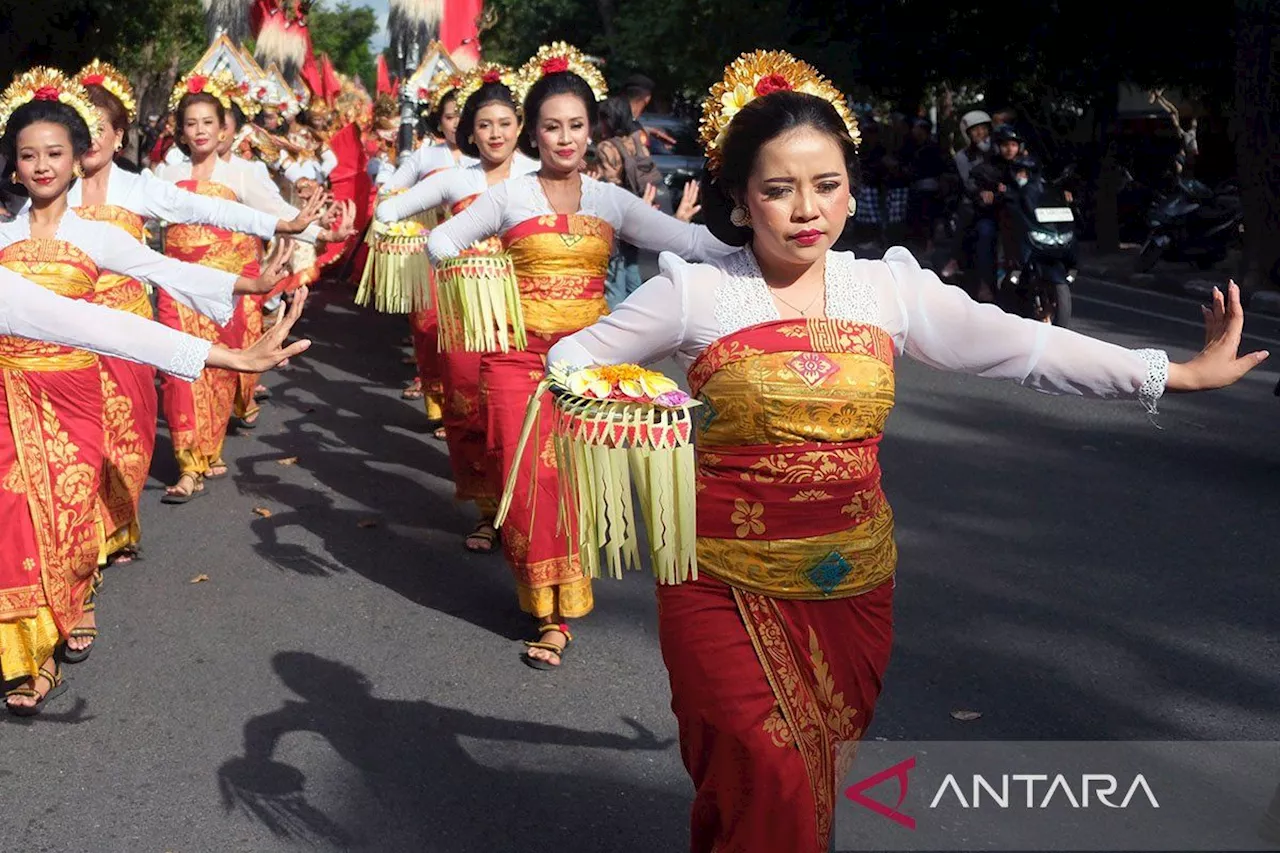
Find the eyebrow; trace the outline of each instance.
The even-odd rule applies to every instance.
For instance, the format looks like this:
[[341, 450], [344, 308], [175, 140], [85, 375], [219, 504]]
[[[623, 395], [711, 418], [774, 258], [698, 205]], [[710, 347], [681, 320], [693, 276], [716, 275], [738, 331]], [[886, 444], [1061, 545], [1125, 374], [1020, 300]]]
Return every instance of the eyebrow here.
[[[767, 179], [763, 183], [770, 184], [795, 184], [797, 179], [789, 177], [776, 177]], [[822, 180], [841, 177], [840, 173], [832, 172], [814, 176], [813, 180]]]

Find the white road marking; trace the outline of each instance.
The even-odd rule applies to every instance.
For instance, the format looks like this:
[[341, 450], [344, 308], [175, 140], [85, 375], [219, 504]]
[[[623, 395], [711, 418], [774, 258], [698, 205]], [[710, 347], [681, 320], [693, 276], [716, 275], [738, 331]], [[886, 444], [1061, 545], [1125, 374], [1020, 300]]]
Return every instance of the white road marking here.
[[[1193, 320], [1112, 301], [1073, 293], [1073, 301], [1091, 303], [1184, 325], [1201, 330], [1205, 327], [1203, 322]], [[1280, 347], [1280, 340], [1251, 333], [1246, 330], [1244, 337], [1275, 347]]]

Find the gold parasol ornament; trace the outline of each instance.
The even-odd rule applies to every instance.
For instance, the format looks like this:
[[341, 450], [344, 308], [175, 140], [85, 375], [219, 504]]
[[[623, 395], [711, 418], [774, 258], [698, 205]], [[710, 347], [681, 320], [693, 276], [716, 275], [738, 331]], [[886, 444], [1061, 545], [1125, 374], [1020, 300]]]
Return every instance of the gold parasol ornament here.
[[236, 86], [228, 73], [220, 72], [213, 75], [195, 73], [189, 74], [178, 81], [171, 93], [169, 104], [170, 111], [176, 111], [179, 103], [183, 97], [189, 94], [207, 94], [213, 97], [226, 109], [230, 110], [232, 102], [230, 92]]
[[40, 66], [32, 69], [16, 77], [0, 96], [0, 137], [4, 134], [10, 118], [17, 109], [33, 101], [59, 102], [72, 108], [88, 125], [91, 138], [96, 138], [101, 129], [99, 112], [88, 99], [88, 94], [79, 82], [68, 77], [56, 69]]
[[465, 75], [464, 83], [457, 89], [456, 99], [459, 112], [463, 109], [467, 100], [484, 86], [490, 84], [501, 84], [508, 88], [517, 102], [522, 101], [524, 93], [520, 85], [522, 80], [514, 69], [494, 63], [484, 62]]
[[713, 85], [704, 104], [700, 127], [701, 140], [712, 171], [718, 171], [722, 156], [722, 146], [734, 116], [752, 101], [777, 91], [792, 91], [816, 96], [831, 103], [843, 121], [850, 136], [856, 144], [861, 143], [857, 122], [848, 107], [844, 95], [812, 66], [783, 51], [757, 51], [743, 54], [726, 68], [724, 78]]
[[[638, 569], [640, 536], [632, 494], [636, 495], [648, 534], [650, 563], [659, 584], [675, 584], [696, 578], [696, 468], [694, 456], [692, 410], [700, 404], [678, 389], [677, 383], [661, 373], [630, 364], [574, 369], [554, 364], [530, 401], [516, 454], [494, 525], [501, 527], [510, 509], [518, 470], [530, 437], [537, 433], [544, 392], [554, 395], [551, 431], [560, 483], [557, 525], [577, 550], [585, 576], [600, 578], [606, 565], [610, 576], [620, 578], [624, 569]], [[538, 465], [540, 454], [534, 454], [533, 464]]]
[[604, 101], [608, 96], [608, 89], [603, 74], [579, 49], [564, 42], [557, 41], [541, 47], [519, 70], [522, 93], [527, 93], [536, 82], [546, 76], [558, 73], [573, 73], [583, 79], [591, 89], [597, 101]]
[[77, 80], [83, 86], [100, 86], [119, 100], [126, 110], [128, 121], [131, 123], [137, 119], [137, 104], [133, 89], [127, 77], [115, 67], [99, 59], [95, 59], [78, 73]]

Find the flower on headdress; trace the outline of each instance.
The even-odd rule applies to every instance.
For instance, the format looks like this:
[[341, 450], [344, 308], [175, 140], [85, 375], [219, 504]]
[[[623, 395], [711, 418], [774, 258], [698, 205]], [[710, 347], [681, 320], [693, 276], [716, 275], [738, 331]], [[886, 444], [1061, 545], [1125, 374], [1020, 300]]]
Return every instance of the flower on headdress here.
[[59, 101], [61, 93], [60, 89], [55, 86], [49, 85], [38, 87], [33, 94], [34, 100], [47, 101]]
[[418, 100], [425, 100], [429, 99], [430, 93], [426, 88], [420, 87], [418, 88], [417, 95]]
[[550, 58], [543, 62], [542, 69], [544, 74], [550, 74], [561, 73], [569, 71], [569, 62], [568, 57], [558, 56]]
[[777, 91], [791, 91], [793, 88], [790, 82], [781, 74], [773, 73], [763, 77], [756, 83], [755, 88], [756, 94], [762, 97]]
[[193, 75], [188, 79], [187, 88], [188, 92], [194, 94], [203, 92], [208, 81], [208, 78], [202, 75]]
[[723, 92], [720, 99], [723, 108], [722, 113], [726, 120], [730, 119], [753, 99], [752, 90], [741, 82]]
[[90, 74], [81, 78], [81, 83], [86, 86], [93, 85], [101, 86], [105, 80], [105, 76], [102, 74]]
[[483, 82], [487, 84], [501, 83], [501, 71], [498, 69], [491, 69], [482, 76]]

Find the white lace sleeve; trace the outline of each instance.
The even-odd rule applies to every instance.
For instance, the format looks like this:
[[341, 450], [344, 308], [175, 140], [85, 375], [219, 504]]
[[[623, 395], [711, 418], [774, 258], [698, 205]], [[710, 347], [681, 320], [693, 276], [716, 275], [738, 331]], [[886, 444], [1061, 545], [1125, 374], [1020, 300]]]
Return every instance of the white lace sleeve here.
[[395, 222], [436, 207], [444, 203], [447, 191], [455, 175], [461, 170], [445, 170], [421, 181], [406, 191], [379, 202], [375, 211], [376, 218], [381, 222]]
[[1165, 387], [1168, 359], [1162, 351], [1129, 349], [1054, 326], [1010, 315], [992, 305], [975, 303], [960, 289], [943, 284], [932, 271], [923, 270], [906, 249], [895, 248], [886, 253], [883, 262], [892, 276], [878, 276], [881, 288], [890, 291], [879, 296], [886, 328], [893, 334], [900, 352], [936, 368], [1013, 381], [1042, 392], [1105, 398], [1125, 397], [1139, 400], [1152, 412]]
[[150, 365], [189, 381], [199, 377], [211, 346], [208, 342], [138, 316], [103, 306], [58, 295], [4, 268], [0, 268], [0, 331], [7, 334], [85, 350]]
[[617, 205], [621, 212], [619, 238], [640, 248], [659, 252], [668, 251], [689, 261], [705, 261], [735, 253], [741, 249], [721, 242], [714, 237], [706, 226], [683, 222], [654, 208], [627, 190], [611, 184], [602, 184], [594, 190], [607, 194], [611, 203]]
[[238, 277], [231, 273], [196, 264], [185, 263], [161, 254], [132, 239], [125, 239], [113, 225], [77, 220], [73, 223], [67, 215], [63, 223], [64, 228], [75, 224], [71, 240], [85, 250], [102, 269], [150, 282], [163, 289], [177, 301], [224, 326], [230, 321], [234, 308], [234, 287]]
[[140, 212], [149, 217], [176, 224], [207, 224], [222, 229], [255, 235], [262, 239], [271, 239], [278, 224], [278, 217], [236, 202], [192, 193], [171, 183], [154, 178], [144, 178], [140, 184], [140, 192], [145, 201], [147, 210]]
[[548, 365], [564, 362], [574, 367], [615, 364], [651, 364], [673, 355], [684, 344], [686, 311], [684, 288], [667, 276], [658, 276], [645, 283], [607, 315], [590, 326], [564, 338], [552, 347], [547, 358]]
[[428, 252], [433, 263], [459, 255], [463, 250], [477, 242], [502, 233], [504, 222], [504, 209], [507, 203], [509, 182], [504, 182], [493, 187], [483, 193], [463, 211], [432, 230], [428, 240]]

